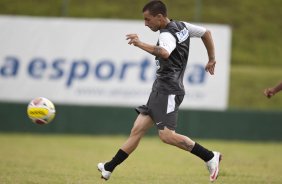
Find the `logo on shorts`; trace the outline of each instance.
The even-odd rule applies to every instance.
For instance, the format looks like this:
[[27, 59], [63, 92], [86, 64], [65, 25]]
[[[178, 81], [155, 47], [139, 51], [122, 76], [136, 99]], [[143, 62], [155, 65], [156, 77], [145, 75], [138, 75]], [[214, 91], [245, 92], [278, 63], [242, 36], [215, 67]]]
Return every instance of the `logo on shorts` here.
[[159, 125], [163, 122], [159, 122], [157, 123], [155, 124], [158, 125]]

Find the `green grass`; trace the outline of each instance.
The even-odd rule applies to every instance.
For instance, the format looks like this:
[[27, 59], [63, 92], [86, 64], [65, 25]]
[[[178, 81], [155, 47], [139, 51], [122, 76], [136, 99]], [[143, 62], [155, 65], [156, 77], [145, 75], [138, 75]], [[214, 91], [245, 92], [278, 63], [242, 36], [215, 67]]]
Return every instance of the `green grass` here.
[[[122, 136], [92, 136], [70, 135], [6, 134], [0, 134], [0, 184], [18, 183], [25, 184], [46, 184], [44, 183], [60, 184], [64, 183], [69, 184], [107, 183], [124, 184], [169, 184], [173, 183], [182, 184], [186, 183], [197, 184], [209, 183], [208, 178], [208, 173], [203, 162], [194, 156], [174, 147], [163, 144], [157, 137], [145, 137], [141, 142], [137, 150], [121, 165], [116, 169], [110, 180], [106, 182], [100, 179], [100, 175], [96, 169], [97, 162], [108, 160], [114, 155], [126, 138]], [[282, 144], [278, 142], [277, 143], [267, 142], [261, 143], [255, 142], [222, 141], [216, 140], [196, 140], [208, 148], [220, 150], [224, 155], [224, 159], [221, 165], [221, 175], [216, 183], [232, 184], [236, 183], [245, 184], [276, 184], [281, 183], [282, 159], [279, 155], [282, 150]]]

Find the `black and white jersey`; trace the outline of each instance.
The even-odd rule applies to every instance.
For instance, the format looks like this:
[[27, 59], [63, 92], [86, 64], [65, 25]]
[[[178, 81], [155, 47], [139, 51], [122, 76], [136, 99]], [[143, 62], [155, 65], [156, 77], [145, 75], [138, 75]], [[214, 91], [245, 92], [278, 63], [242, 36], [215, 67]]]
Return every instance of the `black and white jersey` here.
[[157, 67], [156, 78], [155, 82], [154, 82], [152, 90], [157, 91], [164, 94], [173, 94], [180, 95], [185, 94], [183, 83], [183, 78], [187, 63], [188, 59], [190, 42], [190, 37], [202, 37], [206, 30], [205, 28], [191, 24], [186, 22], [174, 21], [170, 21], [165, 29], [161, 29], [157, 45], [167, 50], [170, 54], [169, 58], [165, 59], [158, 57], [155, 58]]

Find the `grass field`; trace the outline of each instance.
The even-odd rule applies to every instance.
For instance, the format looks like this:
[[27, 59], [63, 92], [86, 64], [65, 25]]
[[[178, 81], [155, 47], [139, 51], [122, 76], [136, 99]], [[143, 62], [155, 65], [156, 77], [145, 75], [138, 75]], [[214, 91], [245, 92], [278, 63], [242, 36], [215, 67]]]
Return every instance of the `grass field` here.
[[[141, 142], [137, 150], [121, 165], [116, 169], [110, 180], [106, 182], [100, 179], [100, 176], [96, 168], [96, 164], [100, 161], [104, 161], [110, 159], [124, 141], [126, 137], [120, 136], [104, 136], [58, 135], [18, 134], [0, 134], [0, 184], [94, 184], [106, 183], [121, 184], [190, 184], [200, 184], [209, 183], [208, 177], [208, 173], [203, 162], [194, 156], [183, 151], [170, 146], [165, 145], [156, 137], [145, 137]], [[280, 184], [282, 181], [282, 158], [280, 154], [282, 151], [282, 144], [277, 142], [248, 142], [209, 140], [196, 140], [208, 148], [215, 149], [222, 152], [224, 156], [221, 166], [221, 175], [216, 183], [223, 184], [232, 184], [236, 183], [245, 184]]]

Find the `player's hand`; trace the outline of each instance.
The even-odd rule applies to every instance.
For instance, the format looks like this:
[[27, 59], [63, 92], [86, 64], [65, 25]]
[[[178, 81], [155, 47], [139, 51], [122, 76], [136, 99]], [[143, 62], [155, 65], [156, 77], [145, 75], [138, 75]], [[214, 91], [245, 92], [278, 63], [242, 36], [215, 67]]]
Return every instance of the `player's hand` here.
[[206, 65], [205, 69], [206, 71], [207, 72], [208, 72], [212, 75], [214, 75], [214, 71], [216, 62], [215, 60], [210, 60]]
[[264, 94], [266, 97], [271, 98], [275, 93], [273, 89], [274, 88], [268, 88], [264, 90]]
[[139, 38], [137, 34], [127, 34], [126, 36], [126, 40], [129, 40], [128, 44], [132, 45], [133, 43], [134, 46], [138, 46], [138, 45], [140, 42]]

